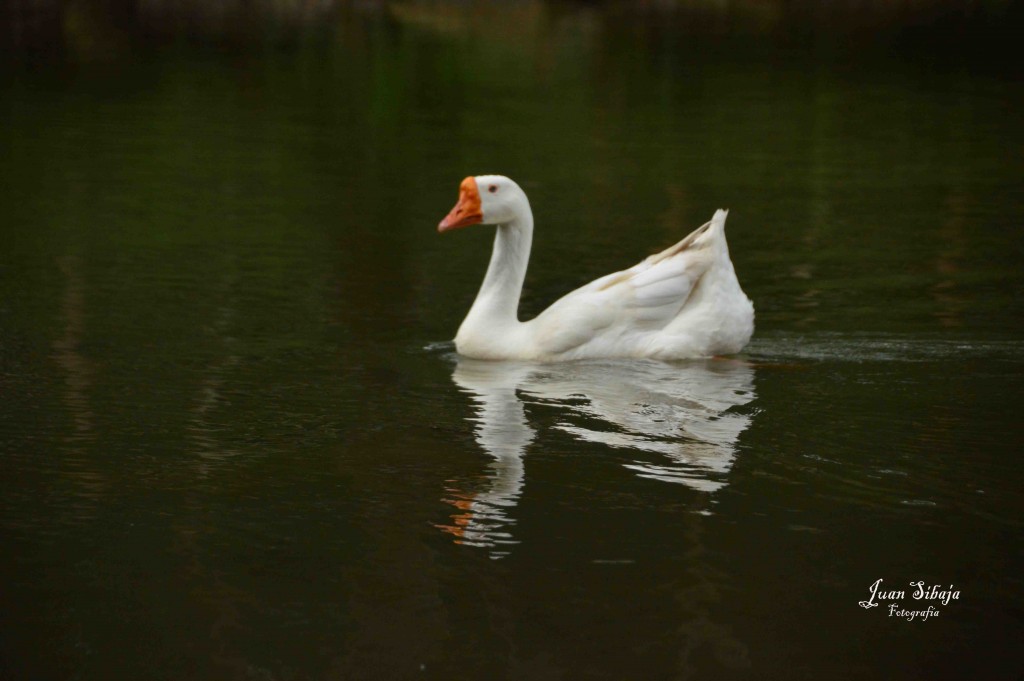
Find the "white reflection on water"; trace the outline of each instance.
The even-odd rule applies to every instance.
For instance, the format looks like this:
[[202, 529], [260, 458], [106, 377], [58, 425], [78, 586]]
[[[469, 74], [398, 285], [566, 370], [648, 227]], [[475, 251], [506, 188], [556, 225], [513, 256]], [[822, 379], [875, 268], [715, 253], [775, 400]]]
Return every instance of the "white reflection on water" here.
[[[505, 510], [515, 506], [521, 494], [524, 475], [523, 453], [535, 437], [535, 431], [527, 422], [523, 403], [516, 394], [517, 387], [528, 381], [533, 370], [529, 365], [480, 362], [460, 358], [453, 374], [453, 381], [476, 401], [475, 439], [494, 459], [485, 489], [469, 496], [454, 489], [447, 490], [453, 498], [448, 501], [462, 512], [451, 517], [454, 524], [443, 528], [456, 536], [458, 542], [472, 545], [493, 546], [515, 542], [505, 527], [511, 524]], [[492, 555], [499, 556], [505, 552], [495, 551]]]
[[507, 514], [520, 498], [525, 476], [523, 456], [537, 433], [527, 418], [525, 403], [536, 403], [561, 410], [556, 428], [585, 441], [657, 455], [638, 458], [624, 465], [641, 477], [683, 485], [710, 494], [722, 488], [733, 463], [739, 435], [750, 425], [751, 415], [729, 411], [733, 407], [746, 404], [754, 399], [754, 367], [742, 361], [717, 359], [670, 364], [651, 361], [603, 361], [548, 364], [485, 362], [458, 358], [452, 380], [475, 401], [475, 439], [494, 460], [484, 490], [471, 495], [451, 489], [449, 502], [461, 510], [453, 518], [453, 525], [442, 528], [456, 535], [460, 542], [491, 547], [515, 542], [508, 528], [514, 523]]

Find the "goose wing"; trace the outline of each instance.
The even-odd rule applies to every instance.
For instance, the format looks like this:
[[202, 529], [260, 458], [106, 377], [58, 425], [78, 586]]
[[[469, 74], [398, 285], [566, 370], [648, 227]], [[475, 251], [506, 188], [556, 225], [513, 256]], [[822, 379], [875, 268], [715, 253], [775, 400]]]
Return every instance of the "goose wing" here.
[[714, 263], [713, 240], [722, 230], [727, 212], [720, 209], [711, 220], [668, 249], [650, 256], [631, 268], [604, 276], [562, 297], [533, 321], [539, 351], [549, 356], [564, 355], [591, 343], [606, 344], [611, 351], [618, 346], [635, 343], [637, 335], [661, 330], [679, 315], [700, 279]]

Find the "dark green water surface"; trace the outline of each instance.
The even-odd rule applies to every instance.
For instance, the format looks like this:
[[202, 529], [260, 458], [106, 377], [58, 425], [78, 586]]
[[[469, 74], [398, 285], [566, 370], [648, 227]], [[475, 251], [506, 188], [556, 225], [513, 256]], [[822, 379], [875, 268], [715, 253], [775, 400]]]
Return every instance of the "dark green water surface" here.
[[[460, 6], [412, 5], [340, 16], [318, 29], [241, 46], [182, 41], [146, 49], [120, 43], [104, 50], [81, 38], [56, 60], [10, 66], [0, 89], [0, 669], [3, 679], [539, 679], [1017, 679], [1024, 670], [1023, 404], [1024, 392], [1024, 84], [981, 65], [817, 37], [809, 46], [729, 25], [708, 32], [654, 17], [584, 7], [553, 9], [526, 3], [472, 11]], [[436, 235], [465, 175], [493, 172], [511, 175], [529, 193], [538, 223], [522, 314], [532, 316], [564, 292], [668, 245], [727, 206], [732, 259], [758, 314], [754, 341], [741, 357], [674, 363], [615, 361], [538, 366], [460, 360], [449, 341], [473, 299], [490, 253], [490, 227]], [[857, 606], [879, 578], [907, 609], [940, 612], [923, 622]], [[958, 591], [957, 600], [915, 601], [911, 581]]]

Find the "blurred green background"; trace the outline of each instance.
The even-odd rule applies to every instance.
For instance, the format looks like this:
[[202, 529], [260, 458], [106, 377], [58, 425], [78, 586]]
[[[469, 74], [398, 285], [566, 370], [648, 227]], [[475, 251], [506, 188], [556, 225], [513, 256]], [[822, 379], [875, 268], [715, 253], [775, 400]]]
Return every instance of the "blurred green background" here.
[[[15, 679], [306, 679], [1019, 678], [1022, 668], [1021, 425], [1024, 311], [1024, 91], [1017, 61], [1003, 56], [1020, 31], [1021, 3], [571, 2], [13, 2], [0, 9], [0, 538], [0, 677]], [[530, 317], [566, 291], [665, 247], [728, 206], [731, 257], [758, 314], [754, 341], [740, 358], [672, 364], [618, 363], [507, 371], [466, 366], [448, 344], [477, 290], [491, 247], [487, 228], [436, 235], [466, 174], [507, 173], [528, 191], [538, 225], [521, 311]], [[962, 591], [936, 620], [910, 623], [856, 606], [879, 577], [894, 586], [921, 579]]]

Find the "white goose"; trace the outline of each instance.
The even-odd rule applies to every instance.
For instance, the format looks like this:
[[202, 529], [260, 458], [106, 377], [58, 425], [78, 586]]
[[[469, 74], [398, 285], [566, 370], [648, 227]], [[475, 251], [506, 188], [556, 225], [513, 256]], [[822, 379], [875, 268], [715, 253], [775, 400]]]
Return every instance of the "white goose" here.
[[485, 175], [463, 179], [457, 204], [438, 226], [439, 233], [475, 224], [496, 224], [497, 232], [489, 266], [479, 292], [454, 341], [459, 354], [476, 359], [554, 361], [593, 358], [631, 357], [670, 360], [738, 353], [752, 337], [754, 319], [753, 305], [739, 286], [730, 258], [724, 231], [727, 210], [717, 210], [713, 219], [673, 246], [627, 269], [598, 279], [562, 297], [534, 319], [522, 323], [518, 318], [518, 308], [532, 243], [533, 217], [525, 192], [513, 181], [505, 176]]

